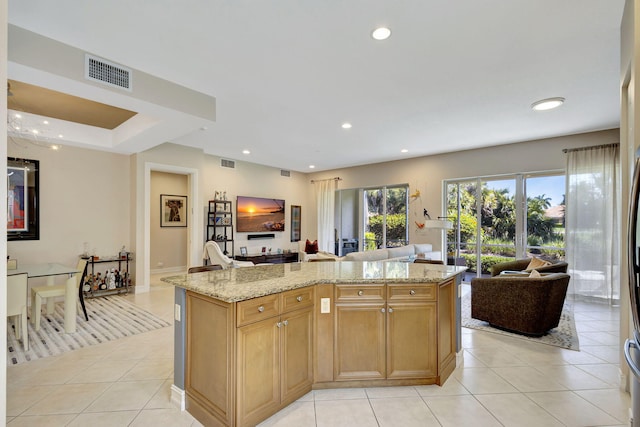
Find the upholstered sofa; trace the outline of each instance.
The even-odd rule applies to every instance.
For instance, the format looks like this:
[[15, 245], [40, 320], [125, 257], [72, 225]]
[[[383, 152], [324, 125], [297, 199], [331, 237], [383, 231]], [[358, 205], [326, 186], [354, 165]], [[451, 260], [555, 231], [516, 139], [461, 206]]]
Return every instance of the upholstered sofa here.
[[497, 276], [504, 272], [526, 272], [534, 269], [541, 273], [567, 273], [568, 264], [563, 261], [553, 261], [548, 265], [539, 267], [535, 267], [530, 269], [528, 268], [533, 258], [525, 258], [496, 264], [491, 267], [491, 276]]
[[409, 257], [418, 257], [426, 259], [442, 259], [440, 251], [433, 251], [432, 244], [410, 244], [405, 246], [389, 248], [383, 248], [370, 251], [356, 252], [352, 252], [346, 255], [342, 259], [345, 261], [386, 261], [402, 259]]
[[546, 273], [538, 277], [529, 277], [525, 274], [500, 275], [488, 278], [473, 278], [471, 282], [471, 317], [480, 320], [487, 321], [492, 326], [530, 336], [542, 336], [548, 331], [558, 326], [561, 315], [570, 278], [566, 273]]
[[399, 247], [378, 249], [370, 251], [352, 252], [342, 257], [338, 257], [333, 254], [325, 252], [319, 252], [315, 254], [309, 254], [305, 252], [305, 241], [299, 247], [299, 257], [300, 261], [304, 261], [321, 260], [329, 258], [333, 258], [337, 261], [386, 261], [404, 259], [408, 257], [418, 257], [430, 260], [441, 260], [441, 252], [437, 251], [433, 251], [431, 244], [411, 244]]

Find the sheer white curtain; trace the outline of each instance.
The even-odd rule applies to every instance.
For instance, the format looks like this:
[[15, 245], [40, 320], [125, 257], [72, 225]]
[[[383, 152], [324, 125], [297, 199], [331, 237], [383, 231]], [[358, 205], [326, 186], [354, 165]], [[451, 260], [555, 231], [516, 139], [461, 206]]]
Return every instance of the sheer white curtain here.
[[337, 187], [337, 179], [322, 180], [314, 181], [316, 191], [317, 209], [317, 218], [318, 250], [333, 253], [335, 249], [334, 223], [335, 211], [335, 191]]
[[620, 299], [619, 273], [620, 250], [620, 220], [621, 216], [619, 143], [608, 145], [567, 150], [567, 180], [565, 221], [566, 219], [566, 257], [571, 277], [569, 292], [579, 296], [591, 297], [613, 301]]

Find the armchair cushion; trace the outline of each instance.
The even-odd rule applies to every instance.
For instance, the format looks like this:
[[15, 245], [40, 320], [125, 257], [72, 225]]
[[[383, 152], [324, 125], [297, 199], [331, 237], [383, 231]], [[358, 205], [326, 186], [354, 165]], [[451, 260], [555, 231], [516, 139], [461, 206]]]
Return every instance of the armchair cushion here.
[[525, 270], [525, 271], [529, 271], [550, 265], [551, 265], [551, 262], [543, 260], [539, 258], [535, 257], [533, 257], [528, 265]]
[[[528, 267], [531, 262], [531, 258], [524, 258], [502, 263], [499, 263], [492, 266], [491, 271], [491, 276], [498, 276], [504, 271], [519, 271], [524, 272]], [[567, 273], [568, 264], [564, 261], [555, 261], [546, 266], [534, 268], [541, 273]]]

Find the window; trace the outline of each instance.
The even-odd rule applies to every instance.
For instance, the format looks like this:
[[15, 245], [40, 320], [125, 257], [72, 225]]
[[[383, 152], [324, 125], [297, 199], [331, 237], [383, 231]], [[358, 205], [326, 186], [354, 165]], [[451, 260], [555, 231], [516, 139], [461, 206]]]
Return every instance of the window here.
[[482, 177], [446, 182], [447, 200], [446, 213], [456, 225], [447, 234], [447, 250], [450, 257], [455, 257], [466, 264], [470, 271], [479, 274], [489, 274], [491, 266], [496, 263], [534, 255], [548, 259], [564, 259], [564, 206], [565, 174], [557, 173], [521, 174], [503, 177]]
[[361, 250], [372, 250], [380, 248], [401, 246], [408, 244], [408, 222], [407, 212], [409, 188], [407, 184], [369, 188], [337, 190], [336, 195], [335, 209], [336, 239], [336, 254], [343, 256], [350, 252]]

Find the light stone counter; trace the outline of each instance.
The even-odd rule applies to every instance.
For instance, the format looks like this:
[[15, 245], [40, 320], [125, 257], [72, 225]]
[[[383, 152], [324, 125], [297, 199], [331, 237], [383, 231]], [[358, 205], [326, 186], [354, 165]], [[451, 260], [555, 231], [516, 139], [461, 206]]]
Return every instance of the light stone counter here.
[[467, 267], [463, 267], [429, 264], [415, 264], [408, 262], [305, 262], [254, 266], [166, 277], [161, 280], [178, 287], [230, 303], [259, 297], [298, 288], [320, 284], [352, 284], [419, 283], [440, 283], [465, 271]]

